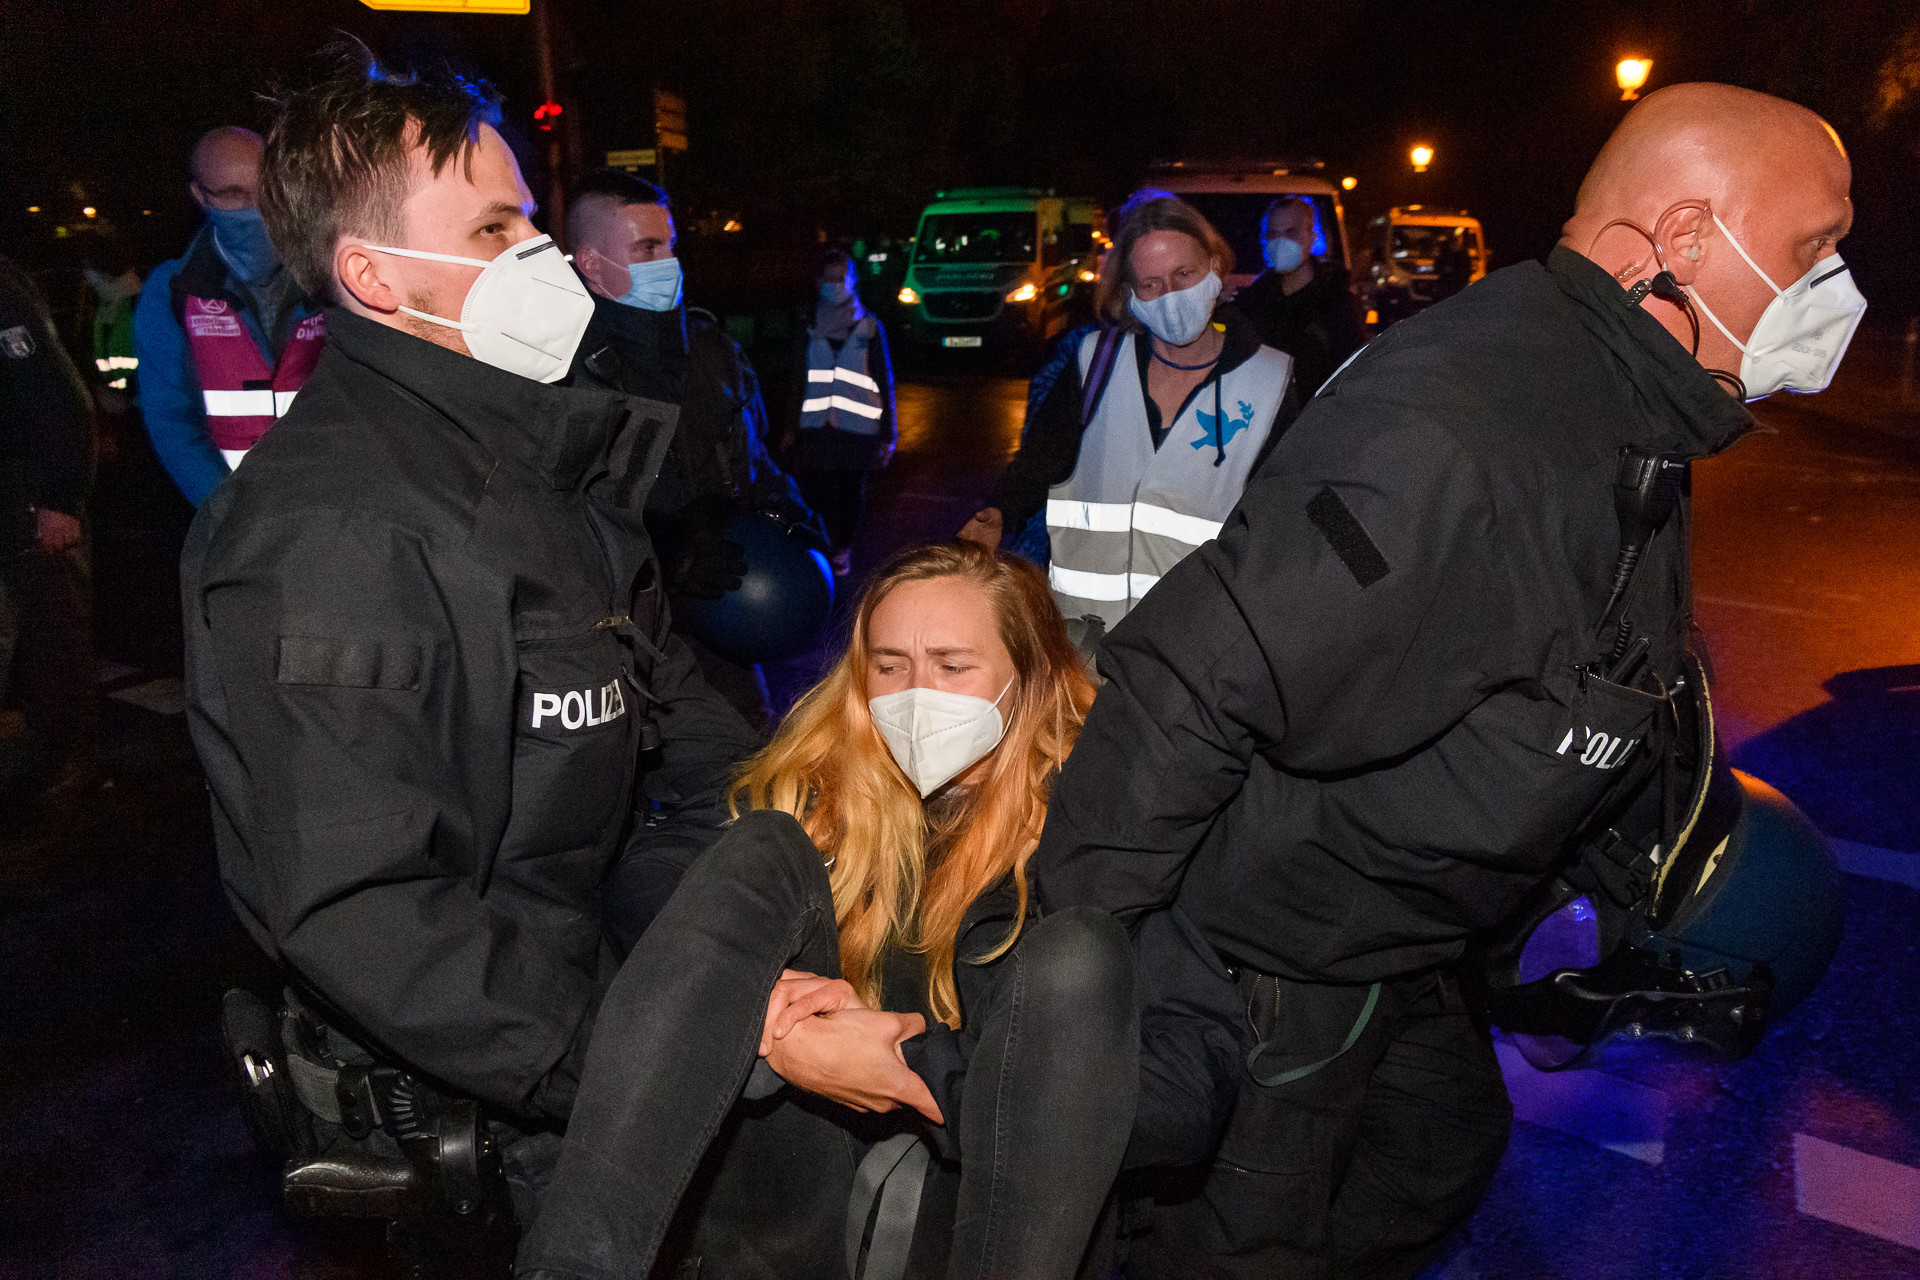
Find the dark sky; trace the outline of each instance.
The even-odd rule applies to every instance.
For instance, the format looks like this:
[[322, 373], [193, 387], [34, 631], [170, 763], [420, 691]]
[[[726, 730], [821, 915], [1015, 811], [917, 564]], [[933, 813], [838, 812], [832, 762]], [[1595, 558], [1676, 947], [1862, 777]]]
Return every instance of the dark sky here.
[[[1349, 227], [1394, 202], [1466, 206], [1482, 218], [1499, 261], [1541, 255], [1552, 243], [1586, 165], [1623, 112], [1612, 68], [1628, 52], [1655, 60], [1650, 88], [1691, 79], [1720, 80], [1778, 93], [1822, 111], [1843, 135], [1855, 162], [1856, 235], [1843, 247], [1880, 314], [1920, 312], [1920, 6], [1909, 0], [1673, 0], [1620, 3], [1328, 0], [1310, 4], [950, 0], [941, 3], [552, 0], [568, 164], [594, 160], [607, 148], [647, 146], [653, 85], [685, 94], [693, 150], [669, 176], [682, 217], [705, 207], [740, 212], [759, 234], [904, 230], [934, 189], [974, 182], [1021, 182], [1117, 200], [1155, 158], [1317, 156], [1360, 182], [1349, 201]], [[523, 143], [539, 96], [530, 18], [375, 13], [354, 0], [0, 0], [0, 250], [32, 257], [51, 224], [90, 202], [158, 254], [174, 252], [193, 221], [182, 170], [192, 138], [215, 123], [267, 124], [263, 90], [292, 76], [334, 30], [352, 31], [393, 62], [443, 58], [498, 81]], [[1417, 181], [1405, 159], [1415, 140], [1436, 147], [1434, 168]], [[538, 190], [541, 147], [524, 149]]]

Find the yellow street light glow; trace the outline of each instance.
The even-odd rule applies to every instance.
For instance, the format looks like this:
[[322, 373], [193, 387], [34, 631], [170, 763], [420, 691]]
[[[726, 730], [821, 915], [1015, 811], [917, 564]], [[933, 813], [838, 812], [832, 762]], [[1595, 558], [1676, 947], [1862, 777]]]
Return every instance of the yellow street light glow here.
[[915, 305], [920, 301], [918, 292], [910, 286], [903, 286], [897, 295], [899, 304], [910, 306]]
[[41, 210], [41, 206], [35, 205], [31, 205], [27, 207], [27, 212], [32, 213], [39, 213]]
[[1621, 101], [1638, 100], [1637, 92], [1647, 81], [1652, 64], [1650, 59], [1630, 57], [1620, 61], [1616, 68], [1617, 83], [1623, 91]]
[[1342, 178], [1341, 185], [1343, 189], [1349, 191], [1354, 190], [1357, 186], [1357, 178], [1350, 176]]
[[742, 224], [736, 219], [729, 218], [724, 223], [722, 228], [723, 232], [737, 232], [742, 230]]
[[82, 209], [83, 215], [88, 218], [94, 218], [98, 212], [94, 206], [87, 206]]
[[1004, 301], [1016, 303], [1031, 301], [1037, 296], [1038, 290], [1035, 284], [1028, 282], [1007, 293]]
[[1431, 147], [1424, 145], [1417, 145], [1410, 151], [1410, 157], [1415, 173], [1424, 173], [1432, 161], [1435, 153]]
[[1097, 280], [1097, 273], [1091, 270], [1085, 269], [1081, 269], [1078, 274], [1080, 281], [1090, 283]]

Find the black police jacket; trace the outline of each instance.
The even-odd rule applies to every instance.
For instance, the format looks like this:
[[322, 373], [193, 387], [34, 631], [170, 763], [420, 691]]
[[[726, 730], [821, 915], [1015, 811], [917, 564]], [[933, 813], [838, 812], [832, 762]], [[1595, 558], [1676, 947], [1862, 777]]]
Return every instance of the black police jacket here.
[[[633, 398], [541, 385], [336, 308], [328, 312], [329, 346], [294, 407], [197, 514], [182, 560], [190, 727], [211, 788], [221, 873], [236, 911], [265, 950], [373, 1044], [457, 1090], [527, 1115], [568, 1112], [607, 972], [599, 905], [600, 880], [615, 856], [653, 857], [684, 868], [720, 819], [725, 777], [754, 742], [744, 723], [700, 680], [682, 643], [668, 636], [638, 505], [665, 445], [665, 425]], [[649, 718], [663, 737], [662, 762], [642, 777], [638, 753]]]
[[82, 513], [93, 476], [94, 423], [91, 403], [83, 381], [61, 343], [48, 309], [28, 275], [9, 260], [0, 256], [0, 556], [31, 546], [35, 537], [34, 507], [42, 507], [77, 517]]
[[1597, 635], [1621, 541], [1611, 493], [1622, 445], [1695, 459], [1723, 448], [1749, 428], [1750, 416], [1598, 266], [1562, 247], [1546, 262], [1515, 265], [1391, 330], [1368, 347], [1313, 400], [1255, 476], [1219, 538], [1180, 564], [1109, 637], [1098, 657], [1106, 683], [1062, 775], [1033, 865], [1047, 907], [1087, 903], [1130, 914], [1176, 899], [1227, 961], [1307, 984], [1364, 984], [1456, 959], [1471, 933], [1503, 919], [1581, 834], [1646, 787], [1666, 706], [1652, 688], [1679, 675], [1691, 608], [1685, 499], [1645, 551], [1625, 608], [1652, 648], [1631, 688], [1586, 673], [1614, 641]]
[[731, 507], [761, 510], [819, 533], [819, 519], [806, 505], [792, 479], [779, 468], [767, 451], [768, 415], [757, 377], [737, 343], [703, 314], [678, 307], [655, 313], [596, 296], [594, 316], [581, 342], [570, 379], [573, 385], [603, 387], [680, 406], [673, 438], [646, 501], [646, 517], [657, 534], [692, 509], [721, 498]]

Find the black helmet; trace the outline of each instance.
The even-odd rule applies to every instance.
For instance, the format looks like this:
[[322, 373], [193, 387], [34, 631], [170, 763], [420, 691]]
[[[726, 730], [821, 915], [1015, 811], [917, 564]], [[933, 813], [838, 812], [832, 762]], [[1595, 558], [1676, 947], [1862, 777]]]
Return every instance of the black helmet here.
[[[1610, 1041], [1653, 1038], [1698, 1046], [1723, 1057], [1751, 1053], [1769, 1020], [1779, 1018], [1813, 990], [1834, 955], [1842, 928], [1842, 893], [1835, 854], [1823, 836], [1790, 800], [1769, 785], [1731, 768], [1713, 731], [1703, 672], [1691, 670], [1702, 750], [1671, 856], [1649, 859], [1643, 887], [1624, 908], [1586, 865], [1545, 881], [1522, 910], [1477, 945], [1466, 973], [1489, 1020], [1509, 1032], [1532, 1065], [1548, 1071], [1573, 1066]], [[1585, 862], [1620, 865], [1617, 827], [1612, 850], [1591, 849]]]
[[748, 568], [739, 586], [716, 599], [674, 598], [673, 611], [686, 629], [724, 657], [744, 665], [778, 660], [804, 653], [818, 638], [830, 617], [834, 596], [834, 577], [828, 562], [804, 537], [775, 516], [749, 510], [732, 514], [725, 526], [725, 537], [740, 547]]

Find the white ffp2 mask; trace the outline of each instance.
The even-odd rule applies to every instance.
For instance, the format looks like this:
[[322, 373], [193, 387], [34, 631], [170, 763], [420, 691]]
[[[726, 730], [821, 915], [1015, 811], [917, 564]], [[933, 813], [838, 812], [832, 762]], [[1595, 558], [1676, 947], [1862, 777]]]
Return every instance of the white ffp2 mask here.
[[564, 377], [593, 313], [592, 299], [549, 235], [541, 235], [512, 246], [491, 261], [408, 249], [367, 245], [368, 250], [400, 256], [483, 268], [469, 290], [458, 322], [401, 305], [400, 312], [460, 331], [472, 356], [495, 367], [547, 384]]
[[1783, 388], [1807, 394], [1826, 389], [1866, 309], [1867, 301], [1854, 284], [1848, 267], [1837, 253], [1821, 259], [1791, 286], [1782, 290], [1757, 264], [1715, 214], [1714, 221], [1728, 241], [1775, 294], [1745, 343], [1740, 342], [1714, 314], [1694, 287], [1687, 291], [1702, 313], [1743, 355], [1739, 374], [1749, 400], [1756, 400]]
[[929, 688], [911, 688], [873, 698], [869, 702], [870, 713], [897, 763], [924, 798], [992, 751], [1003, 737], [1006, 723], [997, 705], [1011, 687], [1011, 681], [994, 700]]

